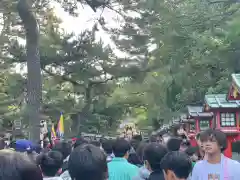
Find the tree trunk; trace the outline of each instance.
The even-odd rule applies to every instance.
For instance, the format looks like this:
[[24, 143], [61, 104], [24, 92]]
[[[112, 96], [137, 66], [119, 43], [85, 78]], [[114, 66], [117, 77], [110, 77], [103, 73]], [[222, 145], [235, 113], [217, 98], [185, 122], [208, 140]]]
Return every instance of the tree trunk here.
[[27, 106], [28, 104], [27, 114], [29, 122], [30, 130], [30, 140], [36, 141], [40, 139], [40, 108], [42, 97], [42, 89], [41, 74], [41, 70], [39, 52], [39, 27], [36, 19], [31, 9], [30, 3], [27, 2], [27, 0], [19, 0], [17, 7], [18, 12], [23, 24], [26, 34], [26, 42], [27, 64], [28, 75], [27, 88]]

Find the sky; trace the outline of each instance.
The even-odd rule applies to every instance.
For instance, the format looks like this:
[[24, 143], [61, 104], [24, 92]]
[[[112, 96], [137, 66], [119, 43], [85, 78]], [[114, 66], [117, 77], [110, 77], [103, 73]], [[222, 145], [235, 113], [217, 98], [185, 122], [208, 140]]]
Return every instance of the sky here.
[[[99, 10], [95, 12], [88, 6], [79, 6], [79, 15], [78, 17], [74, 17], [65, 12], [63, 8], [61, 8], [60, 4], [56, 3], [53, 3], [52, 5], [57, 16], [61, 19], [62, 19], [62, 24], [59, 26], [62, 28], [67, 32], [70, 33], [74, 32], [75, 34], [79, 34], [86, 29], [92, 29], [92, 28], [94, 24], [100, 16], [103, 16], [107, 25], [107, 27], [111, 27], [113, 28], [120, 27], [120, 22], [121, 17], [112, 11], [113, 10], [105, 9], [103, 10], [105, 11]], [[116, 48], [114, 44], [111, 40], [110, 35], [105, 32], [100, 28], [97, 34], [96, 35], [97, 40], [102, 40], [105, 46], [106, 45], [110, 45], [113, 51], [117, 56], [121, 57], [125, 57], [127, 55]], [[17, 72], [26, 73], [27, 71], [26, 66], [24, 65], [17, 64], [15, 68], [14, 68]], [[20, 43], [25, 44], [25, 40], [19, 39]], [[0, 18], [0, 23], [2, 20], [2, 15]], [[0, 27], [0, 32], [1, 30], [1, 25]]]
[[[121, 20], [120, 22], [121, 17], [111, 10], [107, 9], [103, 9], [105, 11], [99, 10], [95, 13], [89, 6], [79, 6], [79, 16], [77, 17], [73, 17], [63, 10], [59, 4], [55, 3], [53, 5], [56, 15], [61, 18], [63, 22], [61, 26], [65, 31], [70, 33], [73, 32], [76, 34], [81, 33], [83, 30], [92, 28], [94, 23], [98, 21], [96, 20], [101, 16], [103, 16], [107, 24], [107, 27], [111, 27], [113, 28], [120, 27]], [[110, 35], [105, 32], [100, 28], [99, 27], [99, 31], [96, 36], [98, 40], [102, 39], [104, 44], [105, 45], [109, 45], [113, 48], [114, 52], [121, 56], [122, 53], [118, 51], [112, 42], [110, 38]]]

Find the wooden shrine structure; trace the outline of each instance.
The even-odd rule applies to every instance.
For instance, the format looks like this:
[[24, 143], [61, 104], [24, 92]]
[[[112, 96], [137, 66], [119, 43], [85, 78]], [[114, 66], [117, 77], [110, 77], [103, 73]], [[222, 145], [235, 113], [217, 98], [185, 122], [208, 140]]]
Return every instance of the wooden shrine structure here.
[[228, 147], [224, 153], [227, 157], [232, 157], [232, 143], [240, 140], [240, 74], [232, 74], [232, 81], [231, 85], [227, 94], [209, 94], [205, 95], [204, 102], [204, 106], [187, 106], [187, 113], [179, 118], [179, 124], [184, 124], [184, 128], [187, 132], [189, 136], [192, 145], [197, 144], [193, 141], [195, 141], [195, 135], [200, 132], [210, 128], [218, 129], [222, 131], [227, 135]]

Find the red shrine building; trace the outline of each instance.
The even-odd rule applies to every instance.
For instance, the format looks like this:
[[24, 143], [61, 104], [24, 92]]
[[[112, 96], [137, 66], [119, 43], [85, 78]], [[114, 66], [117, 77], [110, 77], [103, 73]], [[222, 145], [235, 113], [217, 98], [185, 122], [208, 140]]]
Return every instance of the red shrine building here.
[[187, 117], [190, 121], [191, 119], [194, 120], [189, 122], [194, 122], [190, 124], [191, 129], [195, 129], [196, 132], [199, 132], [207, 129], [212, 127], [213, 112], [206, 112], [202, 111], [204, 110], [202, 106], [187, 106], [188, 112], [188, 117]]
[[228, 94], [209, 94], [205, 95], [204, 103], [205, 101], [204, 107], [200, 106], [187, 106], [187, 116], [180, 118], [181, 122], [185, 124], [185, 129], [187, 130], [192, 145], [197, 144], [194, 138], [196, 134], [209, 128], [214, 128], [219, 129], [224, 132], [227, 136], [228, 146], [224, 153], [228, 157], [232, 158], [232, 143], [240, 139], [240, 74], [232, 74], [232, 83], [230, 88]]
[[195, 138], [197, 133], [198, 133], [212, 127], [213, 112], [206, 112], [202, 111], [204, 110], [202, 106], [187, 106], [187, 112], [188, 110], [187, 116], [188, 124], [187, 122], [189, 128], [187, 128], [187, 132], [188, 132], [191, 144], [193, 146], [198, 145], [196, 144], [196, 140]]
[[186, 115], [180, 117], [179, 123], [183, 125], [184, 128], [187, 132], [190, 139], [192, 145], [196, 145], [196, 141], [195, 138], [196, 134], [209, 128], [219, 129], [224, 132], [227, 136], [227, 142], [228, 147], [224, 152], [225, 156], [232, 158], [232, 143], [240, 140], [240, 74], [232, 74], [232, 81], [231, 85], [227, 94], [209, 94], [205, 95], [204, 102], [204, 106], [187, 106], [187, 111], [188, 111]]

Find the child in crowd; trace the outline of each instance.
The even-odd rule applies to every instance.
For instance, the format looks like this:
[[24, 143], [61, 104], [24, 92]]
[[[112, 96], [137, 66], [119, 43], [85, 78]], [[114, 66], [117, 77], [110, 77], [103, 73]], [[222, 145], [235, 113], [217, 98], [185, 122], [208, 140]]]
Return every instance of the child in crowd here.
[[200, 139], [203, 144], [203, 147], [208, 156], [207, 159], [202, 160], [196, 163], [193, 170], [191, 180], [224, 180], [239, 180], [240, 176], [240, 163], [224, 156], [222, 153], [227, 147], [227, 139], [225, 133], [224, 133], [219, 130], [212, 129], [208, 129], [200, 134]]

